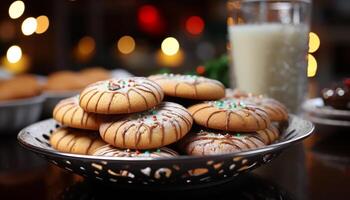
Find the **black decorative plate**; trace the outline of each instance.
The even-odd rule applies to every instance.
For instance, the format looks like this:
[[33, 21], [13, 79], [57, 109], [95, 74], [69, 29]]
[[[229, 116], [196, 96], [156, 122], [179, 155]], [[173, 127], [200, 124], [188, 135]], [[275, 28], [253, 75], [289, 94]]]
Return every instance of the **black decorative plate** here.
[[104, 157], [72, 154], [59, 152], [51, 148], [48, 141], [52, 132], [60, 126], [52, 119], [39, 122], [24, 129], [18, 134], [18, 141], [25, 147], [43, 157], [58, 166], [72, 172], [88, 178], [96, 179], [109, 184], [117, 184], [123, 186], [156, 187], [165, 187], [178, 188], [189, 187], [193, 188], [222, 183], [231, 180], [238, 175], [251, 170], [271, 161], [274, 158], [285, 148], [310, 136], [314, 128], [312, 123], [290, 114], [288, 125], [282, 132], [281, 137], [276, 143], [263, 148], [235, 153], [223, 154], [208, 156], [181, 156], [173, 158], [126, 158]]

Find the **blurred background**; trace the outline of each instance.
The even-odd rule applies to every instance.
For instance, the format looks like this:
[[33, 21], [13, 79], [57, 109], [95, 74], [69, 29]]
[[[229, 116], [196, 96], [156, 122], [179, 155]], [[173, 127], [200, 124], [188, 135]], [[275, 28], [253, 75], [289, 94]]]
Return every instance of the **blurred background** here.
[[[75, 70], [98, 65], [110, 69], [123, 68], [136, 75], [145, 75], [160, 71], [188, 72], [204, 74], [206, 69], [203, 65], [208, 65], [208, 61], [217, 59], [226, 54], [227, 49], [226, 22], [226, 1], [205, 0], [177, 1], [152, 1], [134, 0], [126, 1], [100, 0], [24, 1], [3, 0], [0, 9], [0, 52], [2, 68], [15, 73], [27, 72], [45, 75], [55, 71], [67, 69]], [[350, 35], [350, 2], [346, 0], [314, 0], [313, 9], [308, 72], [308, 76], [323, 86], [336, 79], [342, 78], [349, 75]]]

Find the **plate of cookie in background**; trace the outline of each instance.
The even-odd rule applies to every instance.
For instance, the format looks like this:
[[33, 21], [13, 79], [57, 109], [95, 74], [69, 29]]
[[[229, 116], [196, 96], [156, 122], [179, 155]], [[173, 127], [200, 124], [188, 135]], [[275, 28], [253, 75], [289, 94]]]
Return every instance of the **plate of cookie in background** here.
[[47, 77], [43, 84], [44, 92], [46, 99], [44, 105], [44, 117], [51, 117], [52, 111], [56, 104], [61, 100], [70, 97], [79, 93], [79, 91], [88, 85], [95, 82], [115, 77], [115, 78], [128, 77], [132, 76], [131, 74], [124, 70], [119, 69], [110, 71], [101, 67], [91, 67], [78, 71], [78, 72], [66, 70], [54, 72]]
[[18, 135], [19, 142], [25, 147], [58, 166], [71, 172], [107, 183], [125, 186], [179, 188], [191, 186], [198, 187], [226, 182], [238, 175], [256, 168], [271, 161], [285, 148], [308, 137], [314, 128], [311, 122], [289, 114], [283, 104], [276, 100], [235, 90], [226, 90], [223, 84], [218, 81], [194, 75], [160, 74], [147, 77], [114, 78], [93, 83], [85, 87], [78, 95], [61, 100], [53, 109], [53, 118], [36, 123], [23, 129]]
[[345, 79], [342, 84], [338, 84], [333, 87], [329, 88], [324, 88], [321, 92], [323, 97], [310, 99], [305, 101], [302, 107], [305, 112], [307, 118], [316, 124], [333, 126], [346, 127], [350, 127], [350, 79]]
[[42, 108], [42, 104], [45, 99], [42, 93], [42, 89], [38, 80], [36, 76], [31, 74], [24, 74], [26, 75], [21, 75], [4, 77], [0, 78], [0, 133], [5, 134], [22, 129], [22, 128], [39, 120], [41, 114]]

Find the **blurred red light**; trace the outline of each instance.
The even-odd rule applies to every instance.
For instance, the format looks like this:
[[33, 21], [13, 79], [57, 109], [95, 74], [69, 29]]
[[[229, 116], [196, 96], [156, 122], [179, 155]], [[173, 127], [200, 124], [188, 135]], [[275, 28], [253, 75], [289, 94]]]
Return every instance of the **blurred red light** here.
[[146, 6], [142, 6], [139, 10], [138, 18], [141, 23], [149, 24], [153, 24], [158, 22], [159, 20], [159, 14], [157, 10], [154, 6], [148, 5], [144, 5]]
[[204, 66], [201, 65], [197, 67], [196, 70], [197, 74], [202, 75], [206, 72], [204, 71], [206, 71]]
[[190, 34], [194, 35], [198, 35], [202, 33], [204, 29], [204, 22], [202, 18], [198, 16], [190, 16], [186, 21], [186, 29]]
[[138, 19], [140, 28], [144, 31], [153, 34], [158, 34], [162, 32], [164, 28], [164, 25], [159, 12], [157, 8], [155, 6], [151, 5], [145, 5], [141, 7], [140, 7], [138, 11]]

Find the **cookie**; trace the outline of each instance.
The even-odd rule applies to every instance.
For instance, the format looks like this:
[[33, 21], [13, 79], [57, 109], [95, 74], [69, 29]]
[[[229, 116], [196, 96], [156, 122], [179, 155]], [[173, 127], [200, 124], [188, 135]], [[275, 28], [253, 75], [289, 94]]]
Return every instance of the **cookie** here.
[[272, 124], [266, 129], [257, 131], [256, 133], [261, 140], [267, 145], [271, 144], [276, 141], [279, 137], [280, 134], [278, 129]]
[[65, 71], [61, 71], [55, 72], [49, 75], [47, 81], [46, 85], [44, 86], [45, 90], [50, 91], [72, 91], [79, 90], [85, 87], [87, 84], [85, 79], [81, 77], [79, 73], [67, 70], [63, 70]]
[[75, 97], [68, 98], [60, 101], [55, 107], [53, 111], [53, 118], [60, 123], [69, 127], [82, 129], [95, 130], [99, 130], [100, 123], [107, 120], [110, 116], [91, 113], [89, 113], [83, 110], [79, 105], [79, 97], [77, 96], [73, 96]]
[[41, 87], [37, 79], [34, 75], [27, 74], [25, 75], [21, 75], [10, 78], [11, 79], [2, 80], [0, 84], [0, 101], [14, 100], [17, 99], [28, 98], [32, 97], [37, 96], [41, 93]]
[[84, 78], [87, 84], [91, 84], [95, 82], [104, 80], [112, 78], [111, 77], [110, 72], [107, 70], [101, 67], [95, 66], [97, 67], [91, 67], [84, 69], [80, 71], [80, 75]]
[[215, 129], [229, 131], [254, 131], [266, 129], [270, 124], [270, 120], [266, 112], [263, 108], [259, 107], [254, 104], [244, 102], [243, 100], [231, 99], [223, 99], [225, 100], [213, 101], [209, 101], [189, 107], [188, 109], [196, 123], [205, 127]]
[[273, 98], [269, 98], [265, 96], [261, 95], [256, 95], [249, 93], [247, 93], [238, 89], [226, 89], [226, 98], [238, 98], [246, 100], [244, 101], [249, 101], [259, 106], [263, 107], [268, 114], [270, 118], [271, 121], [284, 121], [288, 120], [288, 111], [286, 107], [281, 103]]
[[85, 111], [90, 112], [105, 114], [116, 114], [131, 113], [143, 111], [151, 108], [157, 105], [162, 101], [164, 94], [162, 90], [159, 85], [152, 81], [148, 79], [141, 77], [129, 77], [131, 78], [111, 79], [95, 83], [88, 86], [81, 92], [79, 104]]
[[161, 74], [157, 75], [153, 75], [149, 77], [152, 80], [159, 84], [162, 88], [165, 94], [169, 96], [200, 100], [216, 100], [221, 98], [225, 96], [225, 89], [224, 85], [220, 82], [216, 80], [210, 79], [204, 77], [193, 75], [168, 74], [167, 74]]
[[92, 131], [81, 130], [68, 128], [58, 128], [50, 137], [50, 143], [53, 148], [61, 152], [77, 154], [90, 155], [98, 148], [105, 145], [107, 144], [101, 140], [98, 134], [98, 132]]
[[139, 149], [152, 149], [159, 148], [177, 141], [185, 135], [191, 129], [193, 121], [192, 117], [184, 107], [178, 104], [169, 102], [162, 102], [161, 104], [150, 110], [140, 113], [132, 114], [115, 122], [102, 123], [100, 127], [100, 133], [103, 140], [108, 143], [116, 147], [122, 148]]
[[164, 147], [154, 150], [144, 150], [138, 151], [140, 150], [121, 149], [114, 147], [110, 145], [106, 145], [99, 148], [94, 151], [93, 155], [97, 156], [116, 157], [130, 157], [151, 158], [159, 158], [174, 157], [178, 156], [178, 153], [171, 149]]
[[239, 134], [231, 135], [233, 134], [214, 133], [210, 131], [201, 131], [199, 132], [189, 133], [184, 139], [180, 141], [179, 145], [182, 150], [186, 152], [186, 154], [191, 155], [208, 155], [229, 153], [238, 152], [253, 149], [260, 148], [265, 146], [264, 142], [258, 137], [254, 134]]
[[288, 113], [287, 109], [283, 104], [278, 101], [274, 99], [265, 97], [260, 95], [261, 96], [251, 96], [251, 95], [243, 99], [246, 101], [249, 101], [256, 104], [257, 105], [262, 107], [267, 113], [271, 121], [287, 121], [288, 119]]

